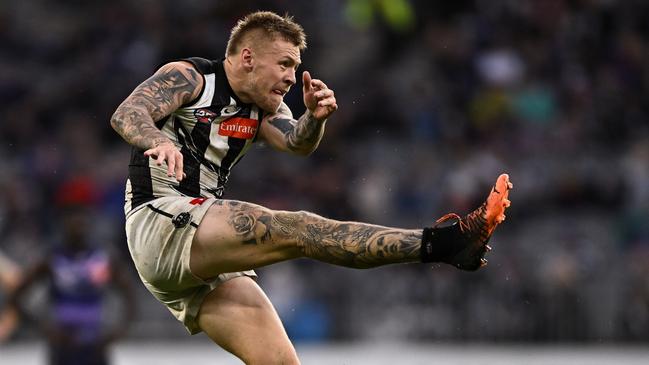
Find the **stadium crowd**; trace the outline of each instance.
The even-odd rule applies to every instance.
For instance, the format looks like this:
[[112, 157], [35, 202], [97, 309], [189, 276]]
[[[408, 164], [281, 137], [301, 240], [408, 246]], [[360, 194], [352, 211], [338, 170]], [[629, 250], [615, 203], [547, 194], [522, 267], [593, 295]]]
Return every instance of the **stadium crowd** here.
[[[450, 209], [465, 214], [481, 202], [495, 176], [506, 170], [515, 185], [507, 221], [494, 236], [488, 267], [477, 273], [465, 273], [443, 266], [411, 265], [356, 271], [304, 260], [259, 269], [260, 279], [295, 340], [356, 340], [367, 339], [522, 341], [646, 341], [649, 336], [649, 62], [649, 3], [642, 1], [589, 0], [499, 1], [362, 0], [264, 1], [248, 2], [225, 0], [151, 1], [9, 0], [0, 2], [0, 249], [21, 267], [28, 267], [44, 254], [56, 235], [53, 204], [58, 185], [79, 175], [92, 180], [99, 198], [94, 223], [95, 235], [131, 267], [123, 231], [123, 192], [130, 151], [109, 126], [110, 115], [131, 89], [164, 62], [188, 56], [222, 57], [232, 22], [250, 10], [265, 9], [293, 14], [306, 30], [309, 44], [301, 66], [334, 88], [340, 109], [330, 121], [320, 149], [306, 159], [282, 155], [260, 145], [234, 169], [225, 196], [278, 209], [307, 210], [333, 218], [415, 228], [427, 225]], [[184, 336], [182, 328], [143, 291], [131, 337]], [[298, 85], [285, 99], [295, 111], [303, 108]], [[35, 336], [23, 328], [13, 339]]]

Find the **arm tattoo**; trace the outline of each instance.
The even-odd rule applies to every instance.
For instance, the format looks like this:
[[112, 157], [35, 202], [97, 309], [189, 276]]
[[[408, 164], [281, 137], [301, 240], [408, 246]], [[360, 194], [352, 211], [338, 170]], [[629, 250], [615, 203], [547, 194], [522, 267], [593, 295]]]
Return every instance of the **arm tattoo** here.
[[127, 142], [143, 149], [150, 149], [170, 140], [153, 124], [172, 112], [191, 99], [201, 81], [201, 77], [193, 68], [184, 66], [183, 69], [167, 65], [161, 68], [158, 72], [138, 86], [122, 103], [111, 118], [111, 125]]
[[230, 208], [229, 222], [243, 244], [259, 244], [294, 243], [304, 256], [333, 264], [356, 268], [369, 268], [394, 263], [419, 261], [422, 235], [421, 230], [405, 230], [353, 222], [341, 222], [327, 219], [308, 212], [273, 212], [255, 205], [233, 201], [224, 201]]
[[297, 120], [288, 119], [282, 115], [270, 120], [268, 122], [284, 134], [287, 146], [291, 151], [307, 153], [313, 152], [317, 147], [324, 133], [324, 129], [325, 121], [319, 121], [313, 117], [311, 113], [307, 111], [304, 115]]
[[286, 136], [287, 136], [294, 130], [297, 122], [291, 119], [287, 119], [280, 117], [279, 117], [269, 121], [269, 123], [281, 131]]
[[319, 143], [324, 132], [324, 122], [321, 122], [315, 119], [310, 112], [306, 112], [298, 121], [296, 128], [288, 135], [288, 146], [293, 150], [310, 149], [311, 151], [315, 149]]

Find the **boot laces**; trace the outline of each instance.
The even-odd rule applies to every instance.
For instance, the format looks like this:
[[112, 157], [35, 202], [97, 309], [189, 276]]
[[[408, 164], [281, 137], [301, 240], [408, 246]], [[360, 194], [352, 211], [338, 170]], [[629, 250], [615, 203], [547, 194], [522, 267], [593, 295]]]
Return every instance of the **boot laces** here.
[[484, 217], [486, 209], [486, 204], [483, 204], [482, 206], [468, 214], [462, 219], [457, 213], [449, 213], [443, 216], [436, 221], [434, 227], [435, 228], [448, 221], [453, 220], [459, 221], [459, 225], [460, 231], [471, 239], [478, 239], [480, 243], [485, 243], [489, 238], [489, 233], [487, 229], [486, 219]]

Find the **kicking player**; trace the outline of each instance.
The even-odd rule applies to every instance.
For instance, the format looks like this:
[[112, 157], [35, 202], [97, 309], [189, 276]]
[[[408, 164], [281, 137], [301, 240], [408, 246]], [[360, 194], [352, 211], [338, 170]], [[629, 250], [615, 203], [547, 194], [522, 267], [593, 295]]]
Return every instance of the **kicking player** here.
[[361, 223], [335, 221], [307, 212], [274, 211], [251, 203], [221, 199], [231, 170], [255, 141], [263, 141], [277, 150], [306, 156], [316, 149], [321, 140], [327, 120], [338, 108], [333, 90], [306, 71], [302, 72], [303, 98], [307, 111], [297, 119], [282, 100], [296, 82], [296, 75], [306, 43], [303, 28], [287, 16], [282, 17], [270, 12], [255, 12], [240, 20], [232, 30], [224, 59], [187, 58], [166, 64], [136, 88], [118, 107], [111, 119], [111, 125], [133, 148], [126, 190], [126, 230], [130, 252], [143, 283], [186, 327], [191, 334], [203, 331], [216, 343], [249, 364], [298, 364], [297, 355], [271, 303], [255, 281], [252, 269], [281, 261], [303, 257], [355, 268], [368, 268], [395, 263], [418, 262], [444, 262], [465, 270], [475, 270], [484, 265], [488, 240], [509, 206], [508, 191], [512, 187], [506, 174], [501, 175], [483, 205], [463, 218], [453, 214], [441, 218], [436, 226], [422, 229], [399, 229]]

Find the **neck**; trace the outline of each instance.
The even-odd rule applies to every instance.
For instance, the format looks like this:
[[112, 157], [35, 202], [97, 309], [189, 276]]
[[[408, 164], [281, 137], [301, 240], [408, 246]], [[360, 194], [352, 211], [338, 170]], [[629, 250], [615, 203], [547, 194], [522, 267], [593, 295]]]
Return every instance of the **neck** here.
[[245, 76], [246, 74], [242, 67], [230, 58], [226, 57], [227, 58], [223, 61], [224, 69], [228, 83], [229, 83], [232, 90], [239, 99], [244, 103], [252, 103], [252, 100], [249, 96], [245, 91]]

